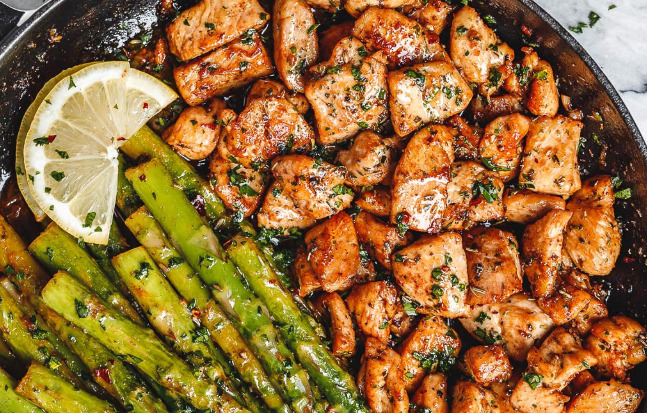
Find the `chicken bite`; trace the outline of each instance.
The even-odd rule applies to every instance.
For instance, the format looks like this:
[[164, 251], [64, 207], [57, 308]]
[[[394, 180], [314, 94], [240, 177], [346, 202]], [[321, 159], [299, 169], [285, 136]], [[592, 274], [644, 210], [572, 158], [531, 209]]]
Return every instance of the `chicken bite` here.
[[452, 318], [468, 315], [469, 307], [465, 304], [468, 282], [466, 261], [461, 238], [459, 234], [451, 232], [446, 232], [438, 235], [424, 237], [394, 254], [392, 266], [395, 279], [402, 290], [420, 305], [417, 311], [424, 314], [432, 313]]
[[206, 158], [212, 153], [216, 146], [222, 130], [222, 126], [216, 122], [215, 117], [220, 110], [225, 108], [225, 103], [219, 99], [215, 99], [206, 107], [198, 106], [185, 108], [173, 126], [164, 131], [163, 138], [175, 151], [192, 160], [200, 160]]
[[262, 199], [262, 195], [267, 185], [267, 172], [259, 169], [255, 170], [221, 158], [218, 155], [212, 158], [209, 166], [210, 172], [209, 176], [212, 187], [228, 209], [241, 212], [244, 217], [251, 215], [258, 207]]
[[402, 13], [411, 18], [419, 22], [426, 29], [438, 35], [440, 35], [448, 24], [450, 16], [457, 7], [442, 0], [415, 0], [412, 4], [402, 7]]
[[503, 347], [499, 345], [491, 346], [478, 346], [470, 348], [464, 355], [461, 365], [464, 371], [478, 383], [487, 387], [491, 383], [503, 383], [510, 379], [512, 374], [512, 366], [507, 356]]
[[609, 381], [595, 382], [589, 385], [579, 394], [571, 400], [567, 407], [566, 413], [601, 413], [605, 412], [624, 413], [632, 413], [637, 411], [644, 395], [644, 392], [627, 384], [622, 383], [613, 379]]
[[292, 270], [294, 277], [298, 284], [297, 290], [299, 297], [305, 297], [309, 295], [313, 292], [321, 289], [321, 284], [310, 263], [308, 260], [308, 254], [305, 248], [299, 247], [296, 252], [295, 260], [292, 266]]
[[306, 229], [312, 227], [317, 221], [304, 212], [297, 208], [292, 198], [284, 192], [279, 182], [275, 180], [269, 187], [257, 216], [257, 220], [259, 227], [269, 229], [276, 230], [284, 235], [288, 235], [293, 228], [302, 229]]
[[449, 413], [447, 380], [443, 373], [432, 373], [427, 375], [411, 398], [410, 402], [411, 404], [410, 413], [423, 413], [427, 412], [440, 413]]
[[366, 249], [370, 256], [378, 261], [383, 266], [388, 269], [391, 269], [392, 259], [393, 252], [405, 246], [411, 242], [413, 237], [411, 233], [403, 233], [395, 226], [386, 224], [381, 220], [368, 212], [359, 212], [355, 218], [355, 226], [360, 244]]
[[516, 412], [527, 413], [565, 413], [565, 404], [569, 401], [569, 397], [556, 390], [540, 385], [538, 376], [532, 373], [527, 373], [522, 379], [518, 381], [510, 397], [510, 403]]
[[384, 281], [376, 281], [354, 286], [351, 291], [346, 300], [349, 309], [355, 320], [358, 327], [365, 336], [377, 339], [384, 343], [388, 343], [390, 332], [390, 325], [396, 311], [397, 295], [397, 291], [395, 287]]
[[403, 6], [409, 5], [417, 2], [419, 0], [345, 0], [344, 6], [347, 12], [356, 19], [364, 11], [370, 7], [376, 7], [388, 9], [394, 9]]
[[303, 115], [308, 111], [310, 107], [309, 103], [303, 94], [288, 91], [286, 87], [282, 83], [268, 79], [258, 79], [252, 86], [248, 92], [246, 101], [250, 102], [256, 99], [275, 97], [284, 98], [293, 104], [299, 113]]
[[454, 386], [452, 390], [452, 396], [451, 413], [512, 413], [513, 411], [506, 399], [498, 395], [492, 391], [476, 383], [464, 381], [458, 381]]
[[323, 308], [330, 319], [330, 333], [332, 340], [332, 355], [339, 357], [348, 357], [355, 354], [356, 342], [355, 332], [349, 310], [345, 303], [339, 294], [335, 292], [333, 293], [325, 293], [316, 298], [316, 302]]
[[535, 66], [533, 75], [534, 79], [531, 84], [526, 105], [528, 109], [533, 115], [540, 116], [547, 116], [551, 117], [556, 116], [559, 108], [559, 95], [555, 79], [551, 65], [544, 60], [540, 60]]
[[363, 131], [353, 139], [353, 144], [346, 150], [339, 150], [337, 157], [337, 161], [347, 169], [348, 173], [346, 183], [350, 186], [354, 187], [373, 186], [382, 182], [393, 170], [395, 166], [393, 161], [394, 155], [393, 143], [388, 139], [383, 138], [374, 132], [370, 131]]
[[518, 191], [512, 190], [506, 190], [503, 197], [504, 213], [506, 220], [526, 225], [531, 223], [541, 218], [552, 210], [564, 210], [566, 205], [565, 201], [562, 197], [537, 193], [527, 190], [522, 190]]
[[479, 158], [478, 149], [483, 132], [481, 128], [476, 125], [470, 125], [462, 117], [455, 115], [447, 120], [447, 124], [451, 126], [455, 129], [457, 133], [454, 137], [454, 148], [457, 159], [464, 160], [475, 160]]
[[520, 114], [512, 114], [499, 117], [487, 125], [484, 131], [484, 135], [479, 144], [479, 153], [482, 161], [485, 166], [494, 171], [498, 172], [504, 182], [508, 182], [517, 176], [521, 159], [521, 155], [523, 150], [522, 141], [528, 132], [530, 125], [530, 119]]
[[382, 218], [387, 218], [390, 216], [391, 204], [391, 196], [389, 188], [379, 186], [372, 189], [363, 191], [364, 192], [359, 193], [355, 200], [355, 205], [361, 209], [361, 210]]
[[167, 34], [170, 51], [185, 62], [231, 42], [250, 30], [259, 30], [268, 22], [270, 17], [256, 0], [202, 0], [196, 5], [182, 12], [167, 28]]
[[369, 337], [366, 341], [365, 352], [362, 358], [361, 366], [358, 374], [357, 383], [361, 393], [366, 397], [370, 409], [376, 413], [407, 413], [409, 409], [409, 399], [403, 383], [403, 374], [399, 354], [380, 341]]

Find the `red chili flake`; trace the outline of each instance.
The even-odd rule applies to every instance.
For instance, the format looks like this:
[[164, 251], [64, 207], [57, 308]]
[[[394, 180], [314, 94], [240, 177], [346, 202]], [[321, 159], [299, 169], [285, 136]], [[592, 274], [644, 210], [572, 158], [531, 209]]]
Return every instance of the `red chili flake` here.
[[146, 180], [146, 176], [145, 174], [141, 174], [139, 177], [140, 181], [144, 181]]
[[444, 272], [448, 272], [450, 271], [450, 267], [446, 265], [443, 265], [441, 268], [442, 271]]
[[217, 126], [217, 125], [212, 123], [210, 124], [203, 124], [200, 126], [208, 128], [212, 130], [216, 130]]
[[149, 104], [146, 102], [144, 102], [143, 105], [143, 109], [147, 109], [149, 108]]
[[474, 206], [479, 204], [483, 202], [483, 198], [480, 196], [476, 198], [471, 200], [469, 204], [470, 206]]
[[50, 135], [46, 138], [48, 138], [48, 142], [51, 143], [56, 139], [57, 135]]
[[193, 317], [197, 318], [201, 318], [201, 311], [197, 308], [193, 308], [191, 311]]
[[521, 25], [521, 31], [527, 36], [531, 36], [533, 34], [532, 30], [525, 25]]
[[111, 383], [110, 375], [109, 374], [109, 370], [106, 368], [99, 368], [94, 370], [94, 375], [109, 384]]
[[126, 140], [125, 137], [119, 137], [118, 136], [117, 141], [124, 141]]
[[628, 264], [629, 263], [635, 262], [635, 258], [629, 257], [623, 257], [623, 262]]
[[274, 279], [270, 279], [269, 282], [271, 284], [275, 284], [276, 282], [276, 280]]
[[204, 198], [200, 195], [199, 194], [192, 200], [192, 204], [196, 210], [200, 215], [204, 217], [206, 214], [206, 212]]

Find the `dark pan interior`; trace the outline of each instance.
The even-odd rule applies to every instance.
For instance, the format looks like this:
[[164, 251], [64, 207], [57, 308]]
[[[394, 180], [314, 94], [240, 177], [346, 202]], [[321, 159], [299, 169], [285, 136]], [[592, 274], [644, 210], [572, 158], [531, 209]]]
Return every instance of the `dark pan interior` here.
[[[473, 4], [480, 12], [494, 16], [499, 36], [517, 50], [528, 42], [539, 43], [539, 54], [551, 63], [560, 80], [560, 91], [571, 97], [574, 105], [588, 115], [599, 112], [603, 120], [602, 124], [587, 115], [583, 135], [588, 139], [581, 154], [582, 171], [587, 176], [601, 172], [619, 175], [634, 192], [631, 200], [617, 202], [616, 214], [623, 225], [623, 248], [616, 268], [610, 276], [595, 279], [609, 290], [608, 304], [612, 313], [625, 313], [647, 325], [647, 292], [645, 239], [647, 232], [647, 219], [643, 205], [647, 205], [647, 148], [624, 104], [599, 68], [575, 40], [547, 14], [530, 0], [473, 0]], [[44, 82], [67, 67], [108, 56], [127, 39], [156, 23], [156, 0], [55, 0], [38, 12], [29, 23], [14, 31], [0, 47], [0, 186], [6, 192], [13, 169], [15, 138], [24, 111]], [[647, 362], [633, 373], [633, 384], [647, 391]], [[50, 28], [63, 38], [58, 42], [52, 42]], [[534, 33], [529, 37], [522, 36], [522, 24]], [[599, 145], [592, 137], [594, 133], [599, 137]]]

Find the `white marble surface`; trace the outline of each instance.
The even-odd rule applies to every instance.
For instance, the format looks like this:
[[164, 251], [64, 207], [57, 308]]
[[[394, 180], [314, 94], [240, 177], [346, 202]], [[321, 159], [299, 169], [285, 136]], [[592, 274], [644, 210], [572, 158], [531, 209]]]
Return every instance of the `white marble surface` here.
[[[644, 29], [647, 22], [647, 0], [534, 0], [565, 27], [576, 26], [579, 22], [588, 23], [590, 11], [595, 11], [601, 18], [592, 28], [583, 28], [581, 33], [572, 33], [599, 65], [621, 95], [643, 135], [647, 140], [647, 33]], [[616, 4], [615, 8], [609, 10], [609, 6]]]

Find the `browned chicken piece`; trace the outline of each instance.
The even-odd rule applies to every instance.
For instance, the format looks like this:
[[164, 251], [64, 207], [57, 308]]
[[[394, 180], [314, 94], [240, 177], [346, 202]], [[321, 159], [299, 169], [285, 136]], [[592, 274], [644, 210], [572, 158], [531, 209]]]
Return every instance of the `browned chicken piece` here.
[[553, 320], [558, 325], [564, 325], [576, 318], [579, 313], [587, 309], [594, 297], [588, 292], [565, 283], [557, 287], [555, 291], [550, 296], [538, 298], [538, 304]]
[[452, 390], [452, 396], [451, 413], [513, 413], [513, 410], [506, 399], [501, 397], [492, 391], [474, 382], [458, 381], [454, 386]]
[[355, 22], [353, 30], [353, 35], [364, 42], [370, 50], [379, 50], [383, 52], [388, 60], [390, 69], [409, 66], [413, 64], [429, 62], [433, 60], [445, 60], [449, 59], [439, 39], [438, 35], [423, 28], [418, 22], [405, 16], [394, 10], [371, 7], [362, 14]]
[[461, 230], [468, 227], [472, 224], [468, 221], [469, 210], [473, 197], [472, 190], [479, 174], [485, 171], [484, 167], [476, 162], [468, 161], [459, 161], [453, 163], [450, 167], [450, 180], [447, 186], [447, 206], [445, 212], [443, 228], [455, 230]]
[[536, 192], [557, 195], [571, 195], [580, 189], [581, 183], [577, 157], [581, 130], [583, 125], [581, 122], [559, 115], [553, 118], [539, 117], [532, 121], [526, 139], [519, 184]]
[[608, 176], [599, 176], [587, 179], [582, 187], [572, 198], [565, 207], [573, 214], [566, 229], [564, 240], [564, 246], [575, 266], [591, 275], [607, 275], [611, 272], [620, 253], [621, 241], [621, 236], [613, 208], [614, 198], [612, 179]]
[[293, 200], [288, 194], [284, 192], [280, 184], [275, 180], [268, 189], [260, 209], [258, 210], [257, 219], [258, 225], [262, 228], [272, 229], [282, 231], [284, 235], [288, 235], [292, 228], [304, 229], [312, 227], [317, 221], [304, 212], [297, 208]]
[[424, 237], [394, 254], [392, 266], [395, 279], [404, 292], [421, 305], [417, 310], [424, 314], [434, 313], [446, 317], [454, 318], [467, 315], [469, 308], [465, 303], [467, 292], [468, 279], [465, 256], [460, 235], [452, 232], [446, 232], [439, 235]]
[[247, 217], [256, 211], [261, 202], [263, 193], [267, 184], [267, 180], [266, 171], [247, 168], [239, 164], [223, 159], [219, 155], [212, 158], [209, 166], [210, 172], [209, 176], [213, 189], [218, 195], [228, 209], [235, 211], [242, 211], [244, 217]]
[[346, 10], [352, 17], [357, 18], [366, 10], [371, 7], [388, 9], [392, 9], [413, 4], [418, 2], [418, 0], [346, 0], [344, 6]]
[[288, 155], [275, 158], [272, 163], [272, 172], [285, 194], [292, 198], [297, 208], [315, 219], [322, 219], [333, 215], [349, 206], [353, 199], [353, 191], [344, 186], [346, 172], [343, 167], [338, 167], [326, 162], [303, 155]]
[[330, 318], [330, 333], [332, 340], [332, 355], [339, 357], [348, 357], [355, 354], [356, 342], [355, 332], [349, 310], [344, 301], [338, 293], [325, 293], [319, 296], [316, 300], [325, 311]]
[[366, 341], [365, 349], [357, 379], [358, 387], [367, 400], [370, 409], [375, 413], [409, 413], [409, 399], [404, 386], [400, 355], [379, 340], [369, 337]]
[[588, 386], [596, 381], [592, 374], [591, 374], [589, 370], [583, 370], [574, 377], [565, 390], [564, 393], [570, 396], [581, 392], [585, 390]]
[[393, 147], [390, 141], [384, 138], [372, 131], [362, 131], [354, 140], [352, 145], [346, 150], [339, 150], [337, 157], [337, 161], [347, 169], [348, 173], [346, 183], [351, 187], [373, 186], [382, 182], [395, 167], [393, 160]]
[[449, 18], [456, 7], [442, 0], [417, 0], [410, 5], [402, 7], [402, 13], [419, 22], [426, 29], [438, 35], [441, 34], [449, 22]]
[[324, 291], [329, 292], [344, 290], [352, 286], [355, 282], [361, 266], [360, 250], [356, 234], [351, 217], [346, 212], [341, 212], [309, 230], [305, 235], [308, 258], [313, 270], [320, 282]]
[[610, 318], [601, 320], [592, 326], [590, 333], [585, 342], [585, 347], [598, 358], [598, 364], [596, 370], [601, 376], [625, 380], [628, 370], [647, 359], [645, 352], [647, 348], [647, 334], [644, 327], [634, 320], [625, 316], [619, 315]]
[[608, 310], [605, 303], [591, 295], [591, 298], [588, 306], [578, 313], [573, 319], [570, 324], [571, 328], [579, 334], [584, 335], [588, 333], [593, 325], [598, 321], [607, 317], [608, 317]]
[[390, 330], [392, 334], [401, 337], [407, 336], [416, 326], [417, 313], [413, 307], [407, 307], [406, 311], [403, 302], [405, 296], [400, 292], [396, 305], [396, 311], [390, 325]]
[[471, 190], [473, 198], [470, 203], [470, 207], [468, 211], [468, 219], [473, 222], [484, 222], [502, 219], [504, 215], [503, 198], [504, 184], [496, 172], [486, 170], [477, 175]]
[[[388, 117], [388, 108], [386, 104], [388, 98], [386, 76], [386, 67], [382, 60], [376, 54], [365, 58], [357, 63], [346, 63], [339, 65], [325, 66], [326, 70], [322, 77], [314, 79], [306, 83], [305, 94], [313, 108], [318, 130], [318, 143], [326, 145], [345, 140], [366, 129], [378, 130]], [[355, 52], [362, 47], [354, 45]], [[336, 60], [335, 56], [330, 60]]]
[[597, 358], [589, 351], [583, 348], [579, 337], [571, 334], [561, 327], [552, 331], [550, 335], [546, 338], [539, 348], [533, 347], [528, 354], [528, 370], [535, 374], [539, 374], [542, 378], [542, 386], [560, 391], [564, 389], [579, 372], [589, 369], [597, 364]]
[[585, 390], [571, 400], [566, 411], [568, 413], [605, 413], [609, 412], [618, 413], [632, 413], [637, 411], [644, 395], [644, 392], [631, 386], [612, 379], [611, 381], [595, 382], [587, 386]]
[[355, 285], [346, 299], [348, 307], [355, 320], [358, 327], [366, 337], [372, 337], [386, 343], [388, 342], [390, 333], [390, 325], [396, 311], [397, 295], [397, 291], [395, 287], [384, 281], [377, 281], [359, 285]]
[[284, 98], [293, 104], [299, 113], [303, 115], [309, 110], [310, 106], [305, 96], [301, 94], [288, 91], [286, 87], [282, 83], [268, 79], [259, 79], [253, 84], [248, 93], [246, 101], [249, 102], [256, 99], [275, 97]]
[[504, 182], [508, 182], [517, 176], [521, 160], [521, 156], [523, 149], [522, 141], [528, 132], [530, 125], [530, 119], [520, 114], [512, 114], [499, 117], [487, 125], [479, 145], [479, 151], [480, 157], [484, 165], [490, 169], [498, 172]]
[[497, 84], [501, 78], [500, 67], [508, 61], [514, 61], [514, 52], [507, 44], [500, 41], [494, 31], [488, 27], [476, 11], [471, 6], [465, 6], [454, 14], [450, 32], [450, 54], [454, 63], [462, 72], [465, 78], [469, 82], [480, 84], [486, 83]]
[[230, 42], [241, 36], [250, 29], [260, 29], [267, 23], [270, 17], [256, 0], [202, 0], [197, 5], [182, 12], [167, 28], [167, 35], [171, 52], [184, 61], [189, 60], [209, 52]]
[[512, 372], [512, 366], [504, 349], [501, 345], [494, 345], [492, 346], [478, 346], [470, 348], [464, 355], [464, 360], [462, 364], [464, 371], [478, 383], [487, 387], [491, 383], [500, 383], [505, 382], [511, 378]]
[[304, 0], [307, 4], [313, 7], [327, 10], [333, 12], [342, 9], [341, 0]]
[[[328, 59], [308, 69], [309, 76], [316, 80], [327, 74], [338, 72], [338, 66], [349, 65], [359, 66], [364, 58], [369, 57], [370, 54], [362, 41], [350, 35], [339, 40], [336, 44], [332, 45], [331, 55]], [[377, 53], [372, 56], [381, 62], [385, 59], [381, 53]]]
[[308, 260], [308, 254], [304, 248], [300, 247], [297, 250], [295, 260], [292, 267], [295, 278], [298, 283], [298, 295], [301, 297], [305, 297], [313, 292], [321, 289], [321, 283], [318, 278]]
[[469, 86], [457, 70], [450, 62], [444, 61], [417, 64], [411, 67], [390, 72], [388, 78], [390, 97], [391, 120], [395, 131], [399, 136], [404, 136], [416, 130], [422, 125], [431, 122], [441, 122], [450, 117], [462, 112], [468, 106], [473, 94]]
[[413, 395], [410, 401], [412, 406], [410, 410], [411, 413], [422, 413], [426, 412], [435, 413], [449, 413], [447, 380], [443, 373], [433, 373], [426, 376], [418, 389]]
[[449, 168], [454, 159], [452, 144], [452, 132], [448, 127], [440, 125], [433, 125], [423, 129], [414, 135], [408, 143], [396, 168], [391, 189], [392, 193], [390, 220], [395, 224], [403, 224], [416, 231], [435, 233], [441, 231], [446, 207], [447, 187], [449, 180]]
[[469, 289], [467, 295], [467, 304], [471, 305], [501, 302], [510, 296], [523, 290], [523, 278], [519, 259], [518, 244], [513, 234], [494, 228], [487, 228], [480, 227], [468, 233], [463, 236], [469, 282]]
[[[330, 59], [333, 53], [335, 46], [344, 38], [350, 38], [352, 35], [352, 29], [354, 25], [354, 21], [346, 21], [341, 23], [333, 25], [319, 34], [319, 57], [321, 61], [326, 61]], [[365, 48], [361, 51], [366, 52]], [[358, 45], [358, 48], [363, 47]]]
[[565, 209], [566, 202], [562, 197], [537, 193], [527, 190], [522, 190], [518, 191], [512, 190], [506, 190], [504, 194], [503, 201], [506, 220], [526, 225], [531, 223], [541, 218], [553, 209], [561, 210]]
[[461, 348], [461, 342], [456, 332], [446, 324], [444, 320], [437, 316], [427, 316], [422, 319], [416, 329], [398, 346], [398, 351], [402, 359], [402, 364], [405, 387], [408, 392], [413, 392], [419, 387], [426, 374], [438, 372], [447, 372], [455, 362]]
[[372, 189], [361, 192], [354, 201], [357, 206], [362, 210], [370, 213], [378, 217], [387, 218], [390, 216], [391, 204], [391, 195], [389, 189], [385, 187], [377, 187]]
[[200, 160], [209, 156], [214, 150], [218, 142], [221, 132], [222, 127], [216, 121], [215, 116], [220, 110], [225, 108], [225, 103], [219, 99], [215, 99], [206, 107], [199, 106], [185, 108], [173, 126], [169, 127], [163, 134], [164, 139], [175, 151], [192, 160]]
[[409, 233], [403, 233], [395, 226], [384, 223], [383, 221], [371, 214], [366, 212], [359, 212], [355, 218], [355, 226], [359, 242], [364, 247], [371, 257], [375, 259], [383, 266], [388, 269], [391, 269], [392, 259], [393, 252], [403, 247], [412, 242], [413, 234]]
[[447, 123], [455, 129], [457, 133], [454, 137], [454, 147], [456, 158], [463, 160], [475, 160], [479, 158], [478, 149], [483, 132], [479, 127], [470, 125], [461, 117], [456, 115], [447, 120]]
[[550, 317], [541, 310], [533, 299], [526, 293], [518, 293], [508, 298], [505, 302], [473, 306], [467, 317], [459, 319], [467, 331], [480, 341], [488, 345], [501, 344], [510, 358], [515, 361], [521, 362], [525, 361], [529, 350], [551, 330], [554, 324]]
[[248, 104], [236, 119], [227, 126], [228, 132], [217, 149], [223, 158], [228, 159], [233, 156], [238, 162], [248, 167], [264, 163], [278, 155], [284, 155], [288, 153], [307, 151], [311, 147], [314, 133], [304, 118], [288, 100], [278, 97], [272, 97], [254, 100]]
[[510, 403], [513, 407], [515, 412], [528, 413], [565, 413], [565, 404], [569, 401], [569, 397], [556, 390], [550, 389], [540, 384], [537, 384], [537, 375], [529, 374], [531, 375], [524, 375], [522, 379], [518, 381], [510, 397]]
[[483, 124], [488, 123], [501, 116], [516, 113], [524, 112], [524, 108], [522, 98], [511, 94], [503, 94], [505, 95], [491, 96], [488, 100], [480, 96], [477, 98], [472, 99], [469, 109], [475, 122]]
[[532, 224], [527, 226], [524, 231], [522, 241], [522, 253], [524, 261], [524, 272], [531, 285], [532, 292], [535, 297], [547, 297], [554, 292], [557, 282], [558, 271], [562, 265], [562, 249], [564, 237], [563, 233], [572, 214], [570, 211], [558, 210], [553, 210]]
[[551, 65], [544, 60], [540, 60], [534, 69], [534, 79], [531, 84], [526, 105], [529, 111], [536, 116], [544, 116], [553, 117], [558, 113], [560, 99], [555, 79]]
[[305, 69], [317, 61], [318, 57], [318, 40], [316, 30], [317, 26], [311, 8], [301, 0], [276, 0], [274, 4], [273, 38], [274, 42], [274, 60], [278, 74], [287, 88], [293, 91], [304, 92], [304, 81], [303, 76]]
[[176, 85], [183, 99], [191, 106], [202, 104], [217, 96], [224, 96], [234, 89], [250, 84], [256, 79], [273, 73], [272, 61], [258, 34], [252, 33], [250, 35], [236, 40], [223, 46], [204, 56], [175, 68], [173, 72]]

